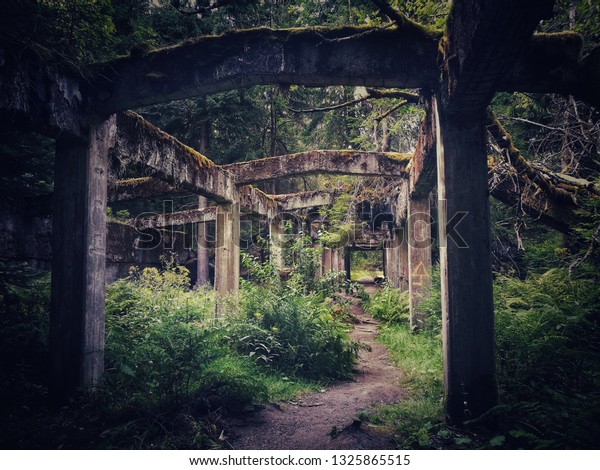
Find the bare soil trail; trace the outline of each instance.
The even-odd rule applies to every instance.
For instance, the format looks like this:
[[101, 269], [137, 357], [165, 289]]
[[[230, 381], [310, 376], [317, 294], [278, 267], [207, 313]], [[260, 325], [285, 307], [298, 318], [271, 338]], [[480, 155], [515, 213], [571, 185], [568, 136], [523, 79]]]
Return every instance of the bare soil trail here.
[[227, 422], [228, 441], [234, 449], [256, 450], [261, 449], [385, 449], [390, 447], [390, 435], [385, 429], [362, 422], [356, 418], [359, 412], [383, 404], [396, 402], [402, 398], [402, 390], [399, 385], [400, 371], [389, 362], [387, 349], [376, 341], [378, 322], [363, 312], [356, 299], [352, 299], [352, 309], [357, 322], [351, 334], [352, 338], [369, 346], [371, 351], [361, 350], [359, 360], [355, 368], [356, 373], [352, 380], [336, 382], [321, 392], [305, 395], [293, 401], [273, 403], [245, 417]]

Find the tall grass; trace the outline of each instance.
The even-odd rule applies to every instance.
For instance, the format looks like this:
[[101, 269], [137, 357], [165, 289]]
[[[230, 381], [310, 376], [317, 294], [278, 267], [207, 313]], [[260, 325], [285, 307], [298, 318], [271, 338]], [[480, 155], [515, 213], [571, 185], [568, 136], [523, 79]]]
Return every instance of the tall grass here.
[[[381, 329], [381, 340], [389, 348], [392, 358], [405, 373], [402, 383], [408, 392], [407, 400], [378, 411], [377, 418], [395, 426], [400, 447], [457, 447], [552, 448], [597, 448], [600, 436], [597, 424], [600, 416], [600, 289], [589, 273], [580, 277], [561, 269], [553, 269], [524, 280], [502, 277], [495, 280], [495, 318], [497, 369], [500, 404], [478, 419], [469, 423], [470, 428], [459, 432], [443, 425], [441, 412], [442, 404], [439, 276], [435, 276], [431, 294], [419, 307], [430, 314], [429, 330], [412, 335], [405, 324], [386, 323]], [[389, 293], [373, 298], [368, 308], [374, 311], [387, 308]], [[477, 429], [477, 436], [471, 434]]]

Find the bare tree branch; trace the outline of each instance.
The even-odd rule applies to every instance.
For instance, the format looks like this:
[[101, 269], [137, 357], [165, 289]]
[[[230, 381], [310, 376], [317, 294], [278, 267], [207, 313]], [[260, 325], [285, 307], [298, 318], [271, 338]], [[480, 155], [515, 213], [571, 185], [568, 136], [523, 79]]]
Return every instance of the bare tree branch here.
[[507, 116], [503, 116], [503, 118], [510, 119], [510, 120], [522, 122], [540, 127], [555, 131], [566, 132], [564, 129], [548, 126], [537, 122], [522, 118]]
[[290, 108], [290, 111], [297, 113], [310, 113], [331, 111], [334, 110], [355, 105], [360, 103], [371, 98], [369, 96], [365, 96], [357, 99], [329, 106], [323, 107], [304, 109], [296, 109]]
[[[418, 94], [396, 90], [380, 90], [372, 88], [366, 88], [367, 92], [367, 95], [363, 97], [334, 105], [323, 107], [304, 109], [291, 109], [289, 110], [295, 113], [304, 113], [325, 112], [355, 105], [370, 99], [378, 99], [395, 98], [402, 99], [405, 101], [400, 105], [404, 105], [410, 103], [415, 104], [419, 102], [420, 98]], [[392, 112], [399, 108], [400, 106], [399, 106], [391, 111]], [[388, 116], [386, 115], [381, 118], [380, 120]]]
[[488, 110], [487, 125], [488, 131], [502, 152], [502, 154], [509, 163], [521, 174], [526, 177], [543, 191], [550, 197], [568, 204], [575, 205], [575, 193], [556, 186], [547, 175], [535, 168], [522, 156], [520, 152], [514, 145], [511, 136], [502, 125], [493, 111]]
[[404, 106], [409, 103], [407, 101], [403, 101], [393, 106], [385, 112], [374, 118], [374, 120], [378, 123], [400, 108]]

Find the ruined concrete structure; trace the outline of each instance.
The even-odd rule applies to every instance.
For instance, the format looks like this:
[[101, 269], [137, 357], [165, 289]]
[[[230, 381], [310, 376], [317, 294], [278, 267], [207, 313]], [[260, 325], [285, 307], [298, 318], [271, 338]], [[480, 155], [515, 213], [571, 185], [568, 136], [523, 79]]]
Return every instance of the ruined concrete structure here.
[[[287, 30], [256, 29], [194, 40], [143, 55], [122, 58], [94, 67], [86, 78], [34, 59], [4, 54], [0, 72], [0, 109], [3, 126], [24, 126], [57, 138], [53, 227], [52, 306], [51, 317], [52, 395], [60, 400], [81, 387], [94, 387], [103, 371], [107, 185], [110, 165], [119, 177], [153, 177], [145, 182], [168, 192], [182, 190], [212, 200], [217, 208], [208, 212], [201, 204], [185, 216], [200, 224], [194, 217], [215, 217], [217, 228], [215, 285], [220, 292], [236, 292], [239, 269], [239, 211], [247, 211], [275, 222], [281, 208], [300, 208], [302, 197], [285, 199], [268, 196], [245, 184], [262, 179], [317, 171], [357, 174], [391, 174], [399, 178], [395, 228], [386, 246], [387, 273], [410, 290], [414, 326], [421, 321], [415, 306], [428, 282], [430, 227], [427, 223], [432, 189], [436, 189], [442, 290], [445, 399], [448, 419], [456, 423], [482, 414], [496, 403], [493, 310], [488, 198], [488, 162], [486, 152], [486, 109], [496, 90], [571, 94], [597, 107], [600, 103], [600, 54], [581, 57], [581, 37], [573, 33], [533, 35], [537, 23], [553, 14], [551, 0], [454, 0], [445, 31], [434, 31], [395, 17], [396, 27]], [[426, 112], [417, 149], [410, 161], [398, 156], [333, 153], [314, 153], [287, 157], [287, 165], [273, 159], [221, 168], [126, 109], [254, 85], [275, 83], [317, 86], [352, 85], [421, 89]], [[325, 270], [342, 268], [344, 257], [337, 251], [325, 250], [323, 260]], [[126, 197], [119, 182], [110, 189], [111, 197]], [[276, 222], [271, 224], [275, 247], [281, 232]], [[565, 215], [551, 212], [547, 216], [558, 221]], [[141, 191], [144, 185], [140, 182], [126, 191]], [[277, 248], [272, 255], [280, 266]]]

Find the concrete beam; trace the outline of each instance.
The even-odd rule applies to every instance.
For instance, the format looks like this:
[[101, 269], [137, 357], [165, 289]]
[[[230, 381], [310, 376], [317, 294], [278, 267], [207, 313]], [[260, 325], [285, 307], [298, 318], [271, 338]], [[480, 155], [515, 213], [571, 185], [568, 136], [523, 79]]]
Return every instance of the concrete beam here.
[[291, 211], [316, 207], [325, 206], [332, 204], [337, 196], [337, 193], [330, 191], [316, 190], [318, 191], [313, 191], [280, 195], [272, 195], [273, 199], [278, 203], [281, 211]]
[[242, 31], [233, 31], [222, 35], [195, 38], [178, 45], [139, 55], [117, 59], [95, 67], [89, 91], [94, 93], [98, 106], [108, 112], [127, 109], [261, 84], [292, 84], [314, 86], [345, 85], [410, 88], [433, 87], [437, 79], [437, 44], [442, 32], [432, 32], [425, 28], [367, 28], [363, 27], [313, 28], [278, 30], [263, 28]]
[[150, 177], [140, 177], [113, 181], [109, 181], [108, 188], [108, 202], [118, 202], [143, 199], [166, 196], [173, 194], [184, 194], [187, 192], [180, 188], [174, 187], [170, 184], [158, 179]]
[[[262, 84], [293, 84], [311, 86], [325, 86], [336, 85], [436, 89], [438, 85], [438, 44], [443, 32], [418, 27], [386, 28], [343, 27], [284, 30], [257, 29], [231, 32], [218, 36], [194, 38], [178, 45], [133, 56], [120, 58], [104, 64], [96, 64], [86, 80], [90, 83], [86, 91], [95, 106], [106, 113]], [[493, 70], [503, 70], [503, 75], [497, 77], [496, 89], [503, 91], [527, 91], [531, 92], [573, 94], [595, 106], [600, 105], [600, 93], [594, 85], [598, 80], [597, 57], [581, 61], [581, 36], [574, 33], [564, 33], [506, 38], [515, 46], [515, 62], [499, 55], [499, 64]], [[504, 27], [512, 25], [504, 20], [517, 9], [532, 11], [543, 2], [532, 2], [526, 6], [501, 2], [498, 10], [488, 9], [489, 0], [483, 2], [480, 14], [486, 27], [474, 34], [455, 20], [461, 8], [454, 7], [450, 23], [453, 30], [465, 29], [473, 43], [477, 43], [486, 57], [493, 56], [493, 48], [504, 39]], [[461, 53], [456, 59], [457, 69], [473, 68], [472, 64]], [[520, 15], [515, 18], [515, 30], [525, 29]], [[464, 47], [466, 54], [477, 56], [471, 47]], [[467, 10], [472, 2], [461, 2]], [[508, 12], [496, 16], [495, 11]]]
[[216, 220], [216, 206], [180, 211], [176, 212], [159, 214], [136, 218], [127, 222], [129, 224], [134, 226], [139, 230], [155, 228], [162, 228], [193, 223], [200, 224]]
[[309, 174], [331, 174], [373, 176], [389, 176], [406, 177], [406, 168], [412, 156], [410, 154], [366, 152], [341, 150], [315, 150], [294, 154], [267, 158], [246, 162], [236, 163], [223, 166], [224, 169], [236, 175], [238, 184], [247, 184], [262, 181], [270, 181], [285, 177], [290, 177]]
[[235, 179], [231, 175], [197, 152], [156, 127], [132, 111], [117, 114], [117, 134], [116, 145], [111, 151], [111, 159], [117, 172], [124, 176], [151, 176], [174, 187], [200, 195], [219, 202], [231, 202], [237, 199]]
[[238, 187], [238, 198], [241, 210], [246, 213], [250, 213], [257, 216], [265, 217], [272, 220], [279, 212], [280, 208], [278, 203], [275, 198], [250, 185], [246, 185]]
[[86, 95], [84, 91], [85, 81], [78, 73], [66, 70], [41, 60], [39, 55], [35, 56], [20, 47], [12, 49], [3, 45], [0, 49], [1, 53], [0, 78], [0, 124], [4, 130], [14, 128], [33, 130], [54, 137], [69, 135], [85, 139], [89, 130], [91, 113], [86, 112]]

